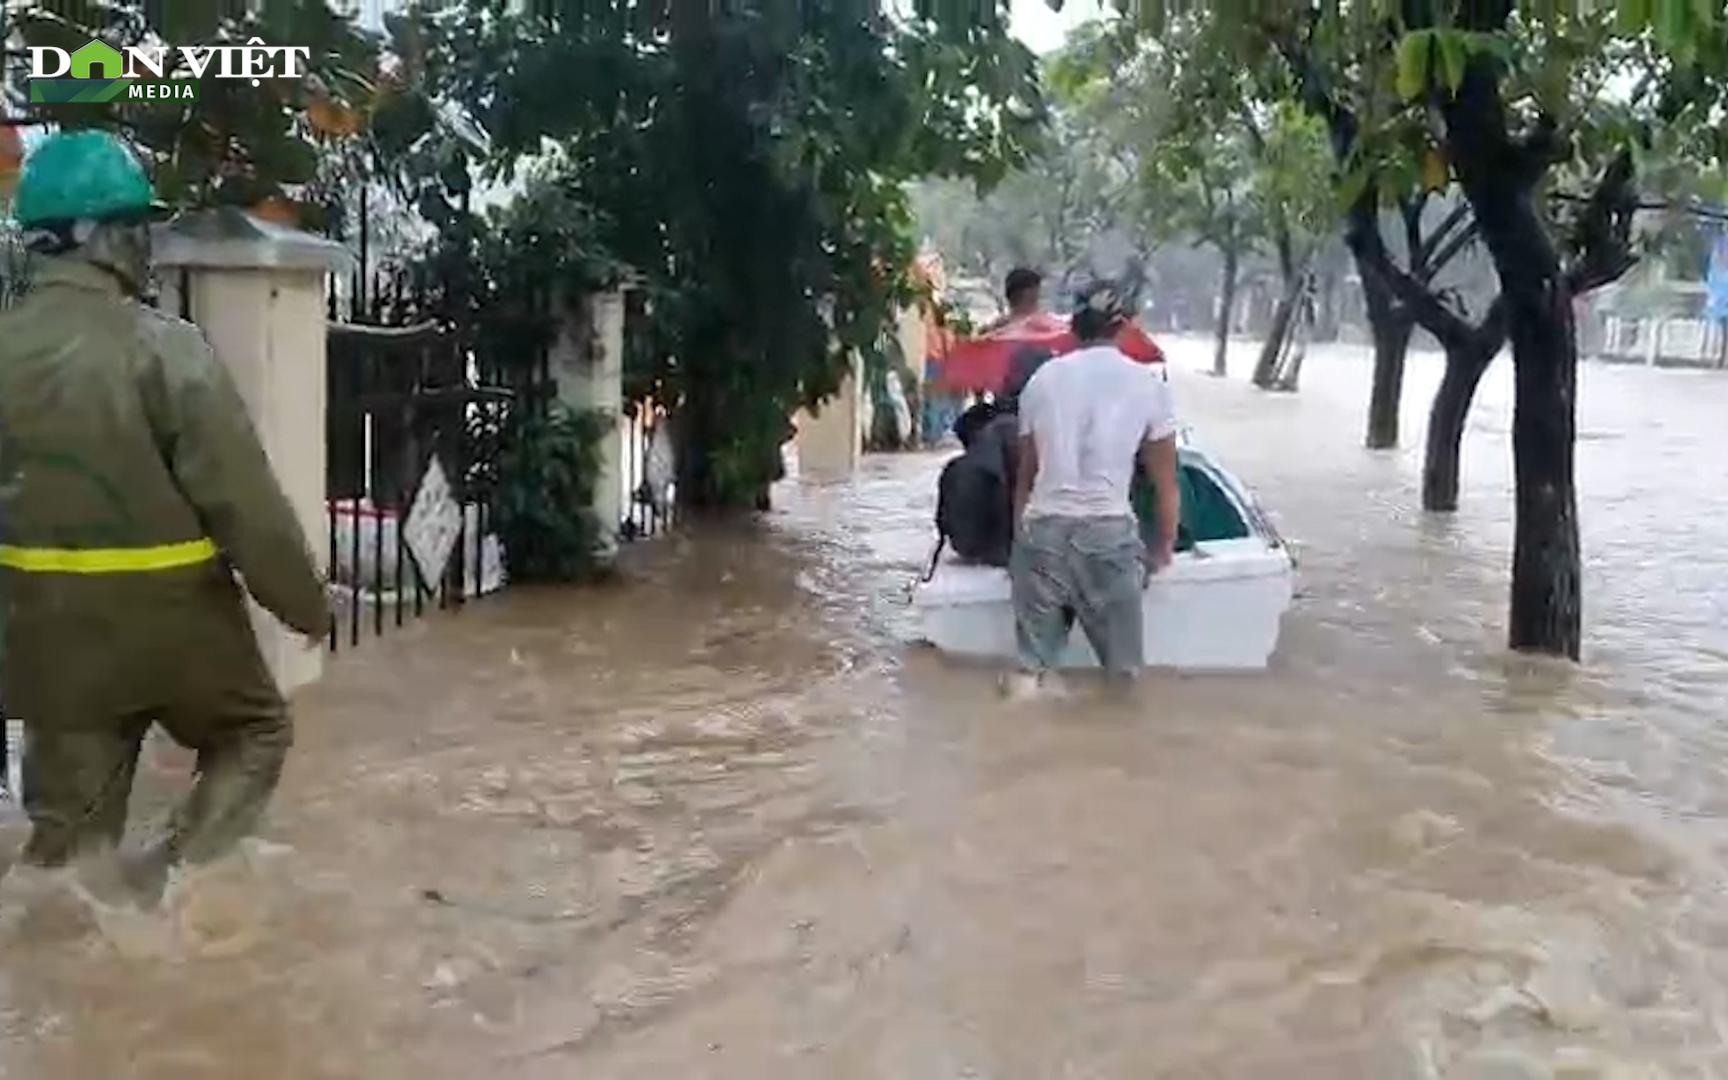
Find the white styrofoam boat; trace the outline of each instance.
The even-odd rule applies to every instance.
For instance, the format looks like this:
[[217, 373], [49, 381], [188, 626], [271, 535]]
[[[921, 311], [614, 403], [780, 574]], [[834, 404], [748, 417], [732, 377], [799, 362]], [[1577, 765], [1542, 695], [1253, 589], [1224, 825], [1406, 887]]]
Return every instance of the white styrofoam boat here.
[[[1145, 661], [1148, 666], [1190, 670], [1248, 670], [1265, 668], [1278, 642], [1281, 620], [1294, 595], [1294, 562], [1289, 549], [1246, 488], [1205, 453], [1185, 444], [1179, 451], [1183, 483], [1184, 529], [1192, 544], [1177, 554], [1172, 566], [1152, 579], [1144, 600]], [[1017, 650], [1007, 570], [959, 561], [948, 554], [912, 590], [921, 638], [946, 652], [970, 656], [1012, 658]], [[1097, 667], [1097, 659], [1079, 626], [1075, 627], [1062, 664], [1064, 668]]]

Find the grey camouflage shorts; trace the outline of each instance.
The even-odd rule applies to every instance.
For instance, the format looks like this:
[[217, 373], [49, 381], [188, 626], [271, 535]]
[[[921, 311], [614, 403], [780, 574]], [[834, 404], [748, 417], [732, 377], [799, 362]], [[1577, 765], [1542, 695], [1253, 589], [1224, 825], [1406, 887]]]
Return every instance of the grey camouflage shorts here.
[[1127, 516], [1110, 518], [1042, 516], [1027, 518], [1013, 544], [1010, 565], [1019, 662], [1021, 669], [1037, 673], [1057, 667], [1077, 620], [1108, 676], [1114, 679], [1132, 679], [1144, 665], [1143, 628], [1144, 547], [1135, 521]]

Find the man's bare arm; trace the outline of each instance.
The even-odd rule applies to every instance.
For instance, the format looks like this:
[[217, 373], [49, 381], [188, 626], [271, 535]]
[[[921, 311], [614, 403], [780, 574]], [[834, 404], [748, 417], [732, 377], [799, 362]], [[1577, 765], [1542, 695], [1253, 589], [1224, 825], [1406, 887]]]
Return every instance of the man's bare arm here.
[[1181, 511], [1181, 504], [1178, 483], [1178, 460], [1176, 438], [1172, 435], [1164, 438], [1142, 442], [1137, 456], [1143, 473], [1156, 492], [1159, 551], [1167, 555], [1173, 552], [1177, 540]]
[[1012, 502], [1013, 524], [1017, 534], [1035, 481], [1039, 465], [1036, 443], [1033, 435], [1023, 434], [1017, 438], [1016, 447], [1015, 481]]

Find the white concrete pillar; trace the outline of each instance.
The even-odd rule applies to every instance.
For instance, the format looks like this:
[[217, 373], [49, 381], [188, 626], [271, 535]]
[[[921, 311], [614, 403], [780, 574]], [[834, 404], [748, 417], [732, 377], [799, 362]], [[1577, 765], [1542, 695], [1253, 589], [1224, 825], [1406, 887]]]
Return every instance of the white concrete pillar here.
[[[155, 239], [156, 266], [163, 289], [162, 305], [170, 314], [189, 313], [232, 374], [267, 453], [321, 565], [328, 557], [328, 526], [326, 507], [326, 283], [328, 274], [348, 258], [341, 245], [231, 209], [223, 209], [183, 219], [160, 229]], [[253, 619], [260, 645], [285, 694], [317, 679], [322, 673], [325, 641], [307, 641], [254, 606]]]
[[854, 356], [851, 374], [844, 380], [836, 394], [823, 402], [816, 411], [801, 410], [794, 419], [800, 478], [830, 480], [850, 478], [857, 469], [862, 452], [861, 427], [863, 412], [863, 376], [861, 360]]
[[617, 556], [617, 533], [626, 508], [623, 469], [624, 441], [630, 434], [622, 423], [625, 290], [615, 289], [586, 296], [567, 304], [559, 322], [559, 330], [551, 351], [550, 364], [560, 402], [577, 413], [598, 413], [608, 418], [612, 426], [599, 445], [599, 473], [595, 480], [592, 509], [601, 527], [596, 559], [605, 566]]

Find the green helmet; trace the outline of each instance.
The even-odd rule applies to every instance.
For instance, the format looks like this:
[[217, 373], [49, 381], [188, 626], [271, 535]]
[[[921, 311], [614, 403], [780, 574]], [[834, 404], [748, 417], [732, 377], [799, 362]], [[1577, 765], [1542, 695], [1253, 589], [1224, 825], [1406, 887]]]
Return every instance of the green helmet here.
[[52, 135], [26, 158], [13, 203], [13, 214], [19, 225], [29, 228], [60, 222], [144, 218], [161, 209], [141, 162], [116, 136], [101, 130], [85, 130]]

